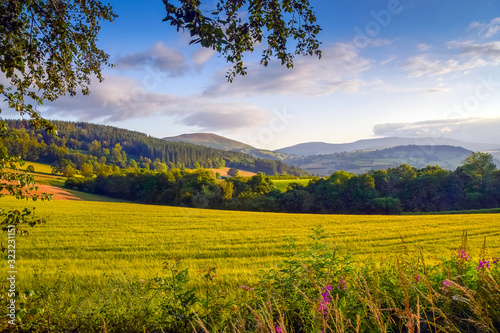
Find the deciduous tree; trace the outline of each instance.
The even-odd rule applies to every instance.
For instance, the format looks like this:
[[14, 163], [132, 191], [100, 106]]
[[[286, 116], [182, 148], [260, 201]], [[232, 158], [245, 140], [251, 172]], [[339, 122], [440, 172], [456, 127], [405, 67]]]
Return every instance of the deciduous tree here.
[[273, 57], [277, 58], [282, 64], [289, 68], [293, 66], [293, 60], [296, 55], [315, 55], [321, 58], [320, 43], [317, 37], [321, 29], [316, 22], [316, 16], [309, 0], [218, 0], [212, 9], [198, 0], [163, 0], [167, 13], [164, 19], [178, 30], [187, 29], [192, 37], [191, 44], [199, 43], [204, 47], [211, 48], [222, 54], [233, 67], [226, 75], [230, 82], [237, 74], [245, 75], [247, 70], [243, 60], [244, 54], [255, 50], [256, 45], [263, 45], [260, 64], [266, 66]]
[[[55, 132], [55, 127], [41, 116], [37, 107], [45, 101], [53, 101], [67, 93], [74, 96], [79, 88], [84, 94], [88, 94], [91, 78], [95, 77], [102, 81], [101, 64], [107, 64], [108, 56], [105, 52], [97, 47], [97, 35], [100, 29], [100, 24], [103, 20], [112, 21], [115, 16], [110, 6], [103, 5], [100, 1], [94, 0], [81, 1], [77, 0], [2, 0], [0, 4], [0, 70], [3, 77], [0, 84], [0, 94], [7, 103], [9, 108], [19, 112], [21, 116], [28, 115], [30, 126], [37, 128], [43, 127], [50, 132]], [[31, 176], [17, 173], [18, 158], [3, 152], [0, 156], [0, 189], [4, 188], [17, 197], [24, 197], [22, 189], [34, 188], [34, 180]], [[21, 223], [33, 224], [33, 220], [29, 220], [31, 214], [25, 214], [22, 219], [17, 219], [16, 228]], [[0, 121], [0, 137], [4, 138], [9, 133], [4, 121]], [[9, 223], [10, 212], [0, 212], [5, 218], [2, 224]], [[18, 184], [14, 187], [8, 184], [12, 182]]]

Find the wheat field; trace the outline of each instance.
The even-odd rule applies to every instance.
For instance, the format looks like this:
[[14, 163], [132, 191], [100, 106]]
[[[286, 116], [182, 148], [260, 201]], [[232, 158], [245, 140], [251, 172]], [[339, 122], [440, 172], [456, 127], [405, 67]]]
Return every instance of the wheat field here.
[[[500, 249], [500, 214], [392, 216], [321, 215], [266, 213], [208, 210], [162, 206], [144, 205], [121, 202], [73, 201], [28, 202], [6, 197], [1, 199], [3, 209], [27, 207], [36, 207], [36, 215], [48, 217], [48, 224], [33, 227], [28, 236], [17, 236], [16, 241], [17, 264], [21, 285], [29, 285], [34, 275], [43, 275], [47, 282], [59, 279], [82, 279], [96, 284], [104, 283], [105, 277], [125, 275], [139, 279], [148, 279], [162, 274], [162, 263], [171, 258], [183, 258], [186, 265], [193, 272], [209, 267], [217, 267], [220, 277], [229, 284], [251, 283], [259, 270], [284, 258], [287, 253], [285, 245], [292, 236], [299, 249], [303, 249], [314, 226], [321, 224], [329, 237], [327, 243], [340, 254], [351, 254], [361, 260], [372, 258], [379, 260], [389, 259], [404, 251], [421, 251], [432, 260], [437, 260], [439, 256], [448, 256], [458, 247], [463, 230], [467, 230], [471, 247], [480, 250], [486, 237], [487, 247], [492, 254], [498, 254]], [[6, 233], [1, 242], [6, 243]]]

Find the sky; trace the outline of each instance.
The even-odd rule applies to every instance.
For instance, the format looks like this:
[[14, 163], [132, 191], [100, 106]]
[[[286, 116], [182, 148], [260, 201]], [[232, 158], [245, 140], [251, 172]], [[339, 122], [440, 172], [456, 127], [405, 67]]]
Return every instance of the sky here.
[[[214, 133], [264, 149], [277, 149], [304, 142], [342, 143], [385, 136], [452, 138], [471, 142], [496, 143], [500, 140], [500, 0], [312, 0], [322, 31], [318, 36], [323, 54], [321, 60], [311, 56], [295, 58], [293, 70], [282, 67], [276, 59], [266, 67], [259, 65], [261, 47], [245, 57], [248, 74], [229, 83], [224, 75], [230, 66], [212, 50], [189, 44], [190, 39], [187, 33], [178, 32], [162, 20], [166, 15], [162, 0], [133, 1], [129, 0], [115, 0], [110, 2], [119, 17], [112, 23], [103, 23], [98, 45], [108, 53], [116, 67], [103, 69], [104, 83], [92, 83], [90, 96], [65, 97], [42, 108], [42, 114], [51, 119], [85, 121], [135, 130], [159, 138], [187, 133]], [[211, 1], [205, 1], [205, 8], [209, 9]]]

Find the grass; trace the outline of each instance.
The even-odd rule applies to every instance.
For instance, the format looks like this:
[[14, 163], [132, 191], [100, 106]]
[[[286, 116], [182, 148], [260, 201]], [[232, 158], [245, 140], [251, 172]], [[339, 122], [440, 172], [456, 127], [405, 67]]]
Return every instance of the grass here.
[[[251, 282], [254, 275], [264, 266], [281, 260], [285, 252], [284, 247], [287, 238], [294, 237], [299, 248], [308, 242], [307, 236], [315, 225], [322, 224], [329, 238], [329, 245], [336, 248], [340, 254], [352, 253], [361, 260], [371, 257], [376, 259], [392, 257], [401, 251], [401, 236], [410, 249], [422, 249], [426, 255], [432, 254], [447, 255], [456, 249], [463, 230], [468, 230], [472, 248], [480, 249], [486, 236], [488, 248], [495, 254], [500, 251], [500, 214], [401, 216], [364, 216], [285, 214], [206, 210], [175, 207], [144, 205], [119, 202], [76, 201], [26, 202], [7, 197], [2, 199], [2, 209], [36, 206], [37, 215], [48, 216], [49, 223], [31, 229], [29, 236], [17, 236], [16, 249], [18, 256], [17, 265], [22, 273], [21, 285], [29, 285], [35, 274], [47, 275], [47, 283], [55, 280], [56, 271], [65, 279], [81, 279], [97, 284], [105, 283], [104, 276], [127, 274], [135, 278], [151, 278], [162, 273], [162, 262], [171, 258], [184, 258], [187, 266], [192, 272], [208, 267], [218, 267], [221, 278], [233, 285]], [[81, 199], [89, 200], [98, 198], [89, 196]], [[3, 266], [1, 275], [7, 271]]]
[[32, 174], [37, 183], [40, 184], [50, 185], [54, 186], [63, 187], [66, 180], [66, 178], [61, 175], [53, 174], [51, 165], [34, 162], [26, 162], [23, 166], [18, 169], [25, 171], [27, 170], [28, 166], [33, 166], [35, 171]]
[[84, 201], [97, 202], [127, 202], [124, 200], [118, 199], [100, 195], [84, 192], [73, 190], [67, 189], [63, 189], [66, 191], [70, 193]]
[[272, 180], [272, 181], [277, 189], [278, 189], [282, 192], [286, 192], [287, 188], [290, 183], [298, 183], [304, 186], [306, 186], [309, 184], [310, 180], [311, 179], [300, 179], [296, 180], [292, 179], [287, 179], [283, 180]]
[[444, 215], [465, 214], [496, 214], [500, 213], [500, 208], [486, 208], [484, 209], [476, 209], [464, 210], [448, 211], [426, 212], [413, 212], [401, 213], [404, 215]]
[[[496, 280], [476, 269], [478, 258], [498, 257], [500, 250], [500, 217], [499, 210], [466, 211], [460, 214], [380, 216], [284, 214], [208, 210], [135, 204], [77, 191], [69, 191], [82, 201], [25, 202], [7, 196], [1, 199], [2, 209], [36, 207], [36, 215], [48, 217], [48, 223], [31, 229], [28, 236], [16, 235], [16, 288], [22, 293], [17, 301], [20, 331], [157, 332], [163, 328], [170, 332], [188, 332], [191, 324], [209, 327], [208, 331], [274, 332], [278, 326], [286, 333], [300, 327], [305, 331], [343, 331], [338, 327], [361, 324], [361, 331], [389, 332], [404, 327], [412, 332], [415, 325], [437, 325], [443, 333], [461, 325], [461, 331], [470, 331], [475, 327], [494, 329], [500, 327], [497, 295], [500, 291], [498, 284], [498, 268], [494, 265]], [[317, 252], [297, 262], [285, 260], [289, 253], [284, 245], [293, 237], [299, 252], [315, 242], [308, 237], [320, 223], [328, 236], [327, 243], [338, 255], [353, 254], [355, 260], [329, 261], [330, 252]], [[464, 230], [468, 230], [467, 247], [472, 258], [466, 272], [455, 261]], [[66, 178], [53, 175], [42, 165], [35, 165], [37, 181], [56, 184]], [[421, 249], [427, 263], [439, 263], [441, 258], [448, 257], [439, 266], [429, 267], [429, 276], [418, 256]], [[290, 182], [307, 184], [309, 180], [275, 180], [276, 187], [284, 191]], [[6, 282], [7, 266], [5, 260], [0, 263], [0, 279]], [[317, 312], [320, 298], [329, 302], [327, 312]], [[325, 298], [326, 287], [332, 284], [337, 298]], [[0, 323], [0, 330], [12, 332], [17, 329]], [[182, 266], [173, 267], [174, 258], [183, 258]], [[5, 305], [9, 298], [5, 293], [0, 295], [0, 302]], [[488, 251], [486, 257], [481, 251], [485, 238]], [[447, 312], [435, 320], [429, 314]], [[189, 269], [191, 281], [184, 276], [184, 267]], [[396, 258], [401, 258], [402, 265], [395, 266]], [[188, 301], [190, 289], [194, 292], [192, 301]], [[165, 262], [169, 263], [170, 271], [163, 268]], [[7, 235], [3, 233], [2, 244], [6, 243]], [[264, 284], [257, 282], [264, 275]], [[277, 309], [273, 315], [270, 304]], [[464, 302], [449, 302], [457, 298]], [[410, 256], [417, 257], [416, 261], [409, 260]], [[7, 282], [1, 284], [7, 291]], [[218, 267], [216, 274], [211, 267]]]
[[52, 168], [50, 165], [46, 164], [39, 163], [35, 162], [26, 162], [23, 167], [19, 168], [22, 170], [26, 170], [29, 165], [30, 167], [30, 165], [34, 167], [35, 173], [42, 173], [52, 175]]

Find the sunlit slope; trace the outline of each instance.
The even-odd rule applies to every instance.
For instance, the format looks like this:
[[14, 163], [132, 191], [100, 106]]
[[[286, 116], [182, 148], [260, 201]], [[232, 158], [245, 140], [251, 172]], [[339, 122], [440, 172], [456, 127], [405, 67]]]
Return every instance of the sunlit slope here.
[[301, 185], [306, 186], [309, 184], [310, 180], [311, 179], [286, 179], [284, 180], [272, 180], [272, 181], [276, 188], [280, 190], [282, 192], [286, 192], [288, 187], [290, 183], [297, 183]]
[[480, 249], [486, 235], [488, 249], [494, 254], [498, 254], [500, 249], [500, 215], [491, 214], [420, 216], [382, 216], [304, 215], [207, 210], [110, 202], [66, 201], [36, 202], [17, 201], [11, 198], [1, 198], [2, 208], [30, 206], [36, 206], [37, 215], [49, 216], [49, 224], [32, 228], [28, 237], [17, 236], [17, 267], [23, 277], [21, 283], [28, 282], [35, 272], [49, 276], [52, 281], [57, 273], [67, 277], [96, 277], [98, 282], [102, 275], [128, 274], [138, 278], [149, 278], [161, 273], [162, 262], [170, 258], [184, 258], [187, 266], [194, 270], [214, 266], [218, 267], [221, 276], [234, 283], [245, 282], [265, 264], [271, 264], [285, 255], [285, 238], [294, 237], [299, 246], [305, 244], [311, 228], [321, 223], [330, 237], [329, 243], [343, 253], [352, 253], [361, 258], [374, 257], [391, 257], [402, 251], [400, 235], [410, 250], [422, 249], [425, 254], [447, 255], [458, 246], [463, 230], [468, 230], [470, 243], [476, 249]]

